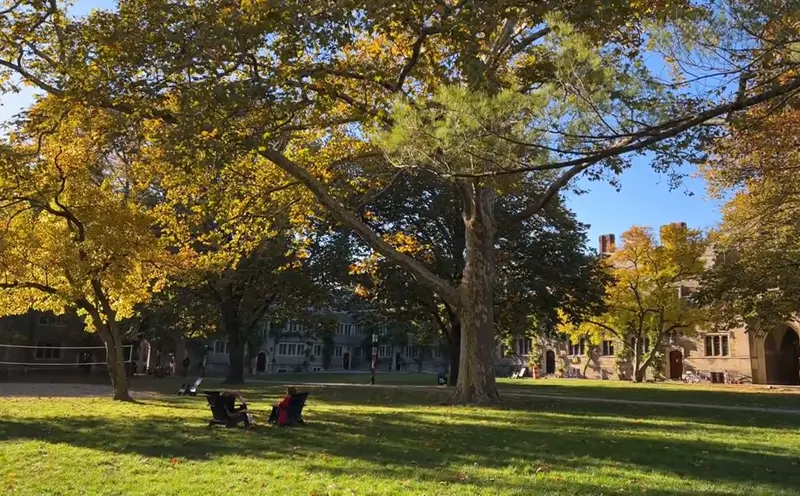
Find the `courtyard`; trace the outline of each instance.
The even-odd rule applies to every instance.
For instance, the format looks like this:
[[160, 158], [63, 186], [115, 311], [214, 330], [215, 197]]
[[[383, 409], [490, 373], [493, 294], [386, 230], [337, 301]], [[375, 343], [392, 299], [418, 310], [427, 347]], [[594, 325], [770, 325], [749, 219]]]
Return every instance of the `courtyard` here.
[[[444, 406], [449, 390], [424, 384], [430, 376], [400, 375], [378, 377], [388, 384], [369, 387], [359, 375], [276, 376], [278, 380], [295, 381], [312, 394], [304, 414], [308, 425], [290, 429], [264, 426], [269, 406], [281, 397], [280, 383], [252, 383], [241, 389], [256, 414], [258, 425], [249, 430], [206, 427], [210, 414], [203, 397], [179, 397], [175, 380], [136, 379], [132, 386], [136, 403], [113, 402], [107, 386], [62, 384], [2, 384], [0, 413], [0, 487], [5, 494], [291, 494], [314, 495], [382, 494], [797, 494], [800, 488], [800, 394], [753, 387], [725, 387], [615, 383], [610, 381], [501, 381], [502, 405], [493, 408]], [[220, 387], [209, 379], [203, 386], [209, 389]]]

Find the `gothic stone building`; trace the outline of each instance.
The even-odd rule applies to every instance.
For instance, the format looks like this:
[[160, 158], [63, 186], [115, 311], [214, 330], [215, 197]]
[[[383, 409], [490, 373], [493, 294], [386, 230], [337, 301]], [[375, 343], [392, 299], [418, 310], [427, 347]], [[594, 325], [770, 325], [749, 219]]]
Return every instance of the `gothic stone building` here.
[[[693, 337], [678, 335], [670, 336], [663, 344], [663, 359], [658, 366], [661, 378], [680, 379], [685, 372], [700, 372], [715, 380], [721, 380], [726, 372], [735, 378], [750, 379], [755, 384], [800, 384], [800, 321], [789, 321], [778, 325], [768, 333], [751, 333], [745, 328], [738, 328], [723, 332], [699, 332]], [[541, 360], [543, 374], [560, 374], [577, 377], [617, 379], [619, 375], [615, 362], [614, 353], [622, 344], [612, 339], [601, 343], [591, 354], [586, 342], [571, 343], [567, 341], [544, 343]], [[605, 235], [600, 238], [601, 253], [607, 253], [614, 249], [614, 235]], [[676, 288], [680, 296], [688, 295], [693, 287], [688, 283]], [[709, 250], [705, 257], [707, 266], [714, 263], [714, 250]], [[647, 352], [652, 343], [644, 343]]]

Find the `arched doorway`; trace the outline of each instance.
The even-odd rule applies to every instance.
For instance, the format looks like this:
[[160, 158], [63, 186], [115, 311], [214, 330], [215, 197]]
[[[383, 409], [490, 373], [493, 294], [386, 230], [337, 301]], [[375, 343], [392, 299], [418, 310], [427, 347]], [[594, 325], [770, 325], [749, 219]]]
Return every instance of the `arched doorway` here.
[[669, 375], [670, 379], [676, 380], [681, 378], [683, 373], [683, 356], [681, 350], [672, 350], [669, 354]]
[[555, 353], [553, 350], [549, 350], [546, 352], [545, 375], [555, 374], [555, 363], [556, 365], [555, 357]]
[[348, 370], [350, 369], [350, 353], [344, 353], [343, 358], [343, 369]]
[[267, 353], [264, 351], [260, 351], [257, 356], [256, 363], [256, 373], [262, 373], [266, 371], [267, 357]]
[[788, 326], [783, 326], [767, 334], [764, 344], [766, 371], [767, 384], [800, 385], [800, 338], [795, 330]]

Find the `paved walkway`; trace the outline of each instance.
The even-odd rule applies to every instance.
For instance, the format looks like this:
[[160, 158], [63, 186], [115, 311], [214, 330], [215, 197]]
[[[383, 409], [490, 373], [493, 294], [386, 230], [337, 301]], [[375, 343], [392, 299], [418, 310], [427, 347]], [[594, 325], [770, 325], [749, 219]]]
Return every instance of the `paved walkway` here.
[[[800, 415], [800, 409], [778, 408], [679, 402], [672, 402], [579, 396], [505, 390], [501, 388], [501, 397], [524, 398], [559, 401], [614, 404], [658, 407], [710, 409], [709, 410]], [[87, 384], [53, 383], [0, 383], [0, 397], [105, 397], [111, 395], [111, 388], [107, 386]], [[344, 387], [423, 390], [441, 391], [442, 387], [433, 385], [414, 385], [351, 383], [298, 382], [293, 384], [317, 387]], [[248, 379], [248, 383], [255, 383], [279, 386], [287, 385], [286, 381]], [[134, 397], [147, 397], [151, 392], [132, 389]]]
[[[530, 392], [511, 391], [500, 388], [501, 397], [527, 398], [566, 401], [647, 406], [709, 409], [727, 411], [788, 414], [793, 415], [800, 415], [800, 409], [778, 408], [697, 403], [652, 401], [646, 400], [631, 400], [625, 399], [551, 394]], [[292, 384], [319, 387], [333, 386], [338, 387], [369, 387], [376, 388], [441, 390], [440, 386], [381, 384], [372, 385], [368, 384], [337, 383], [298, 382]], [[286, 385], [287, 381], [258, 380], [248, 380], [249, 383], [261, 383], [275, 385]]]

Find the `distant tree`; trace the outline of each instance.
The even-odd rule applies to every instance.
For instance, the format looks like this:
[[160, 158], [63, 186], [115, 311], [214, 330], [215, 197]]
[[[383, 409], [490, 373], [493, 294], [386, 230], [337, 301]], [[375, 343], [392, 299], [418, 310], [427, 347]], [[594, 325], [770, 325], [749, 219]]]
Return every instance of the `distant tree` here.
[[622, 245], [604, 261], [615, 281], [608, 287], [605, 302], [606, 311], [599, 316], [586, 318], [580, 324], [566, 323], [559, 328], [575, 342], [584, 337], [595, 345], [606, 339], [617, 339], [625, 350], [629, 348], [634, 381], [641, 382], [647, 369], [662, 350], [665, 337], [674, 332], [692, 335], [700, 323], [704, 321], [704, 313], [688, 299], [680, 298], [679, 289], [682, 285], [693, 286], [704, 271], [703, 256], [707, 246], [706, 239], [700, 231], [687, 228], [680, 224], [671, 224], [661, 229], [659, 244], [650, 228], [633, 227], [622, 235]]
[[219, 316], [215, 309], [206, 299], [199, 296], [194, 289], [180, 286], [168, 286], [165, 290], [157, 294], [147, 303], [137, 306], [135, 319], [136, 323], [131, 327], [137, 337], [150, 340], [167, 340], [172, 342], [175, 356], [176, 373], [180, 375], [188, 373], [183, 364], [183, 358], [187, 356], [186, 341], [209, 336], [215, 334], [219, 326]]
[[136, 134], [118, 116], [104, 110], [90, 109], [52, 98], [43, 98], [29, 111], [27, 124], [8, 136], [0, 146], [0, 223], [4, 226], [0, 238], [0, 311], [6, 314], [26, 314], [31, 308], [60, 314], [74, 307], [85, 317], [88, 328], [98, 333], [106, 346], [108, 370], [114, 390], [114, 399], [129, 401], [128, 383], [124, 365], [123, 338], [120, 322], [133, 315], [135, 306], [149, 300], [152, 294], [160, 289], [173, 269], [179, 266], [180, 254], [168, 250], [156, 230], [157, 222], [143, 198], [148, 185], [141, 182], [125, 160], [129, 152], [137, 147]]

